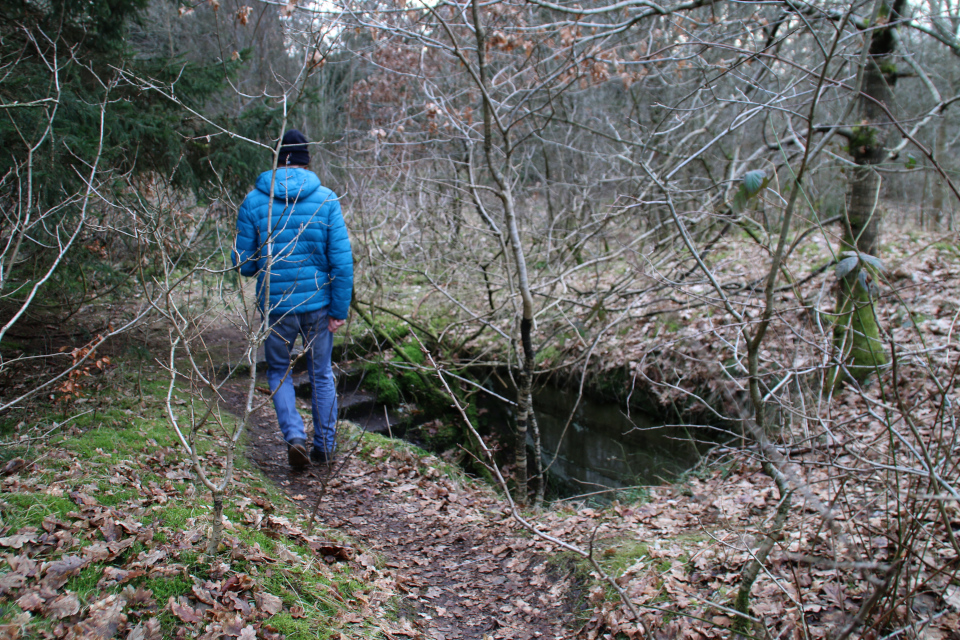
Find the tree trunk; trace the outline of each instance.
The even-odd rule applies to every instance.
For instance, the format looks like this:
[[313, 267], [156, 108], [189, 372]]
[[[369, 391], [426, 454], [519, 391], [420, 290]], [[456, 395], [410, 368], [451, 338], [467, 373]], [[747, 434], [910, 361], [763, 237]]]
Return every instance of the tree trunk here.
[[[895, 0], [892, 4], [880, 1], [874, 24], [893, 24], [888, 27], [875, 29], [871, 35], [869, 51], [864, 64], [860, 102], [860, 125], [854, 128], [849, 140], [850, 155], [857, 166], [851, 173], [844, 231], [838, 253], [854, 252], [878, 256], [882, 214], [879, 202], [881, 182], [875, 167], [886, 159], [885, 143], [889, 117], [882, 105], [892, 107], [892, 89], [898, 76], [893, 59], [896, 43], [894, 32], [905, 0]], [[860, 383], [886, 360], [874, 311], [870, 285], [861, 263], [841, 280], [838, 287], [837, 316], [834, 332], [834, 345], [838, 362], [846, 365], [846, 372]], [[841, 383], [846, 377], [838, 366], [831, 374], [830, 384]]]
[[213, 503], [212, 526], [206, 551], [208, 555], [212, 555], [216, 553], [222, 538], [223, 526], [223, 497], [221, 492], [213, 492]]
[[551, 257], [555, 220], [555, 212], [553, 204], [552, 191], [551, 187], [553, 183], [549, 158], [549, 154], [546, 148], [546, 145], [542, 145], [542, 151], [544, 159], [545, 177], [544, 191], [548, 217], [547, 222], [547, 241], [546, 256], [545, 260], [549, 263]]
[[885, 364], [886, 360], [874, 306], [874, 299], [869, 287], [855, 277], [846, 276], [839, 284], [838, 301], [841, 305], [838, 311], [837, 322], [834, 329], [834, 342], [839, 361], [845, 363], [844, 369], [834, 371], [832, 375], [834, 385], [841, 383], [849, 377], [861, 383], [881, 365]]
[[514, 461], [516, 469], [514, 475], [516, 485], [514, 499], [520, 505], [526, 505], [528, 497], [528, 479], [527, 441], [528, 423], [532, 410], [531, 396], [530, 392], [532, 384], [525, 365], [521, 370], [519, 378], [517, 427], [516, 436], [516, 449]]
[[[944, 191], [943, 179], [938, 173], [934, 172], [933, 176], [932, 199], [931, 205], [934, 230], [939, 231], [941, 227], [943, 219]], [[944, 160], [947, 136], [946, 119], [942, 114], [938, 124], [934, 148], [934, 159], [939, 163]]]
[[534, 499], [533, 503], [534, 507], [538, 507], [542, 505], [544, 499], [546, 480], [544, 473], [543, 465], [541, 435], [535, 412], [534, 414], [532, 404], [529, 423], [532, 430], [535, 483]]
[[[481, 103], [484, 126], [483, 143], [485, 162], [496, 185], [496, 193], [502, 204], [510, 244], [517, 272], [517, 282], [522, 301], [522, 308], [520, 328], [521, 336], [521, 365], [518, 404], [516, 467], [516, 501], [523, 506], [527, 504], [528, 484], [526, 442], [528, 422], [532, 413], [532, 382], [535, 353], [533, 349], [531, 335], [533, 323], [533, 299], [529, 284], [525, 257], [520, 238], [517, 216], [511, 183], [503, 174], [493, 156], [493, 105], [490, 99], [490, 90], [487, 67], [485, 30], [480, 17], [479, 0], [473, 0], [471, 5], [477, 46], [478, 77], [482, 92]], [[512, 151], [508, 132], [502, 131], [504, 165], [509, 167]]]

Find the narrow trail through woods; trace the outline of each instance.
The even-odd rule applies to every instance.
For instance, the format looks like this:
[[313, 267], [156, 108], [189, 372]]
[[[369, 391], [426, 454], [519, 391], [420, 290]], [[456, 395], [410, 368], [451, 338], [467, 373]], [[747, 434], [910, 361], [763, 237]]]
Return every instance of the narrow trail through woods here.
[[[250, 426], [247, 453], [251, 460], [304, 510], [306, 519], [315, 502], [327, 473], [331, 475], [317, 515], [322, 526], [338, 530], [358, 541], [365, 552], [352, 562], [372, 565], [372, 553], [381, 556], [386, 565], [379, 572], [394, 582], [401, 598], [399, 635], [438, 640], [500, 638], [573, 638], [569, 577], [549, 564], [532, 539], [516, 527], [493, 491], [463, 487], [419, 464], [416, 457], [403, 451], [375, 450], [369, 461], [354, 455], [339, 457], [332, 469], [315, 466], [300, 474], [289, 471], [286, 452], [271, 405], [258, 412]], [[237, 384], [226, 396], [231, 410], [242, 414], [245, 386]]]

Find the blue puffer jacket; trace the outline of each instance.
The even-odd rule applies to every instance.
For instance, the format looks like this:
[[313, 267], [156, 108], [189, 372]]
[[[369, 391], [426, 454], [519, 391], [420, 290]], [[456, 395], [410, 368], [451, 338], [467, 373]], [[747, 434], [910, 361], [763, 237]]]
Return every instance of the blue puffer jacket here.
[[351, 299], [353, 283], [353, 265], [351, 245], [336, 193], [321, 185], [319, 178], [311, 171], [299, 168], [279, 168], [276, 173], [271, 221], [268, 229], [269, 199], [272, 171], [266, 171], [258, 177], [255, 189], [248, 194], [238, 211], [236, 244], [232, 259], [244, 276], [258, 275], [257, 293], [260, 309], [264, 309], [264, 288], [269, 256], [273, 255], [269, 284], [269, 314], [306, 313], [328, 307], [328, 315], [339, 320], [346, 318]]

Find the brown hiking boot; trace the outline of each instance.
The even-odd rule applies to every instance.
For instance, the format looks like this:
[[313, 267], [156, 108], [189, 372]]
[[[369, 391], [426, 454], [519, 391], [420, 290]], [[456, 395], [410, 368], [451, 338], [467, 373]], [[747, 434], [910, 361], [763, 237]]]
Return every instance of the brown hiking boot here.
[[302, 439], [295, 439], [288, 443], [288, 461], [292, 470], [297, 471], [301, 471], [310, 465], [310, 459], [305, 446], [305, 441]]
[[324, 466], [331, 465], [335, 462], [335, 454], [318, 448], [319, 447], [314, 446], [311, 451], [310, 456], [311, 461], [316, 464]]

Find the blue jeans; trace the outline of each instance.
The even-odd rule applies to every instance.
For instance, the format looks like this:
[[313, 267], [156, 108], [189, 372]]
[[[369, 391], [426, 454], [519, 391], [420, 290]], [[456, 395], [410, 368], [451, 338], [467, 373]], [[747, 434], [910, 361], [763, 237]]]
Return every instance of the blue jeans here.
[[267, 375], [280, 428], [287, 443], [294, 439], [306, 439], [305, 426], [303, 419], [297, 410], [295, 392], [292, 380], [291, 350], [298, 335], [302, 335], [312, 391], [312, 412], [314, 432], [313, 443], [318, 450], [334, 453], [337, 417], [337, 404], [335, 380], [331, 366], [333, 335], [328, 329], [327, 308], [318, 311], [300, 314], [292, 313], [273, 315], [269, 316], [270, 332], [265, 342], [265, 353], [267, 365]]

